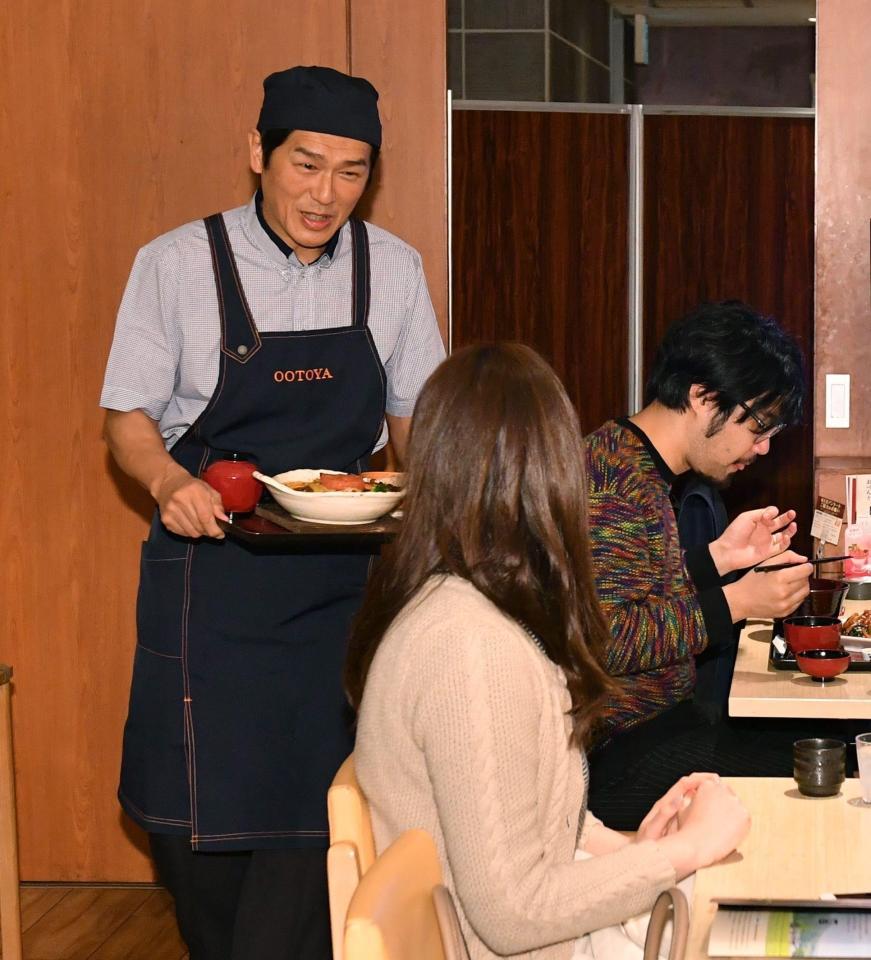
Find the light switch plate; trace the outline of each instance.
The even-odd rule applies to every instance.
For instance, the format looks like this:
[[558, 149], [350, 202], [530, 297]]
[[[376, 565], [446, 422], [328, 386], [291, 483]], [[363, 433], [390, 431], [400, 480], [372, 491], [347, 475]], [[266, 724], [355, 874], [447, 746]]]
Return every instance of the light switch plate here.
[[825, 424], [826, 428], [850, 428], [850, 374], [826, 374], [826, 393]]

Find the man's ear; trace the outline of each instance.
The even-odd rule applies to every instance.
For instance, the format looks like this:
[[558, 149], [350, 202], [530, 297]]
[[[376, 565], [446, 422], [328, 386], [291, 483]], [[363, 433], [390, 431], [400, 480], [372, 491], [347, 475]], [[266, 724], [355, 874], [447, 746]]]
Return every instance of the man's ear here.
[[248, 135], [249, 147], [249, 161], [251, 169], [255, 174], [262, 174], [263, 170], [263, 160], [261, 134], [256, 129], [249, 131]]
[[715, 399], [715, 395], [708, 391], [701, 384], [692, 384], [689, 390], [688, 397], [690, 407], [694, 412], [699, 413], [704, 412], [706, 407], [713, 403]]

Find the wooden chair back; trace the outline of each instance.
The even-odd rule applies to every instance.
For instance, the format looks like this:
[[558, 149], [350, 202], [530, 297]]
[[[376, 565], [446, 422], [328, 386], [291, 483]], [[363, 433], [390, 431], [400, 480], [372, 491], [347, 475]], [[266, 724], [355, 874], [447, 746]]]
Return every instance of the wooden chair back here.
[[668, 922], [672, 922], [672, 935], [667, 960], [684, 960], [689, 929], [689, 909], [685, 895], [678, 887], [672, 887], [659, 895], [651, 912], [643, 955], [644, 960], [658, 960], [665, 928]]
[[450, 892], [444, 885], [440, 884], [433, 889], [433, 900], [442, 940], [446, 960], [469, 960], [468, 950], [461, 928], [454, 901]]
[[409, 830], [404, 833], [383, 853], [363, 876], [351, 900], [345, 926], [344, 960], [447, 960], [433, 896], [434, 889], [441, 884], [442, 876], [435, 844], [429, 834], [421, 830]]
[[352, 753], [337, 771], [327, 797], [330, 843], [327, 858], [327, 867], [333, 951], [334, 960], [343, 960], [344, 927], [349, 903], [361, 877], [375, 860], [375, 846], [368, 804], [356, 778]]
[[353, 753], [344, 762], [337, 772], [328, 793], [327, 802], [331, 844], [339, 842], [350, 842], [356, 846], [361, 870], [361, 874], [366, 872], [375, 860], [375, 846], [369, 806], [357, 780], [355, 771]]

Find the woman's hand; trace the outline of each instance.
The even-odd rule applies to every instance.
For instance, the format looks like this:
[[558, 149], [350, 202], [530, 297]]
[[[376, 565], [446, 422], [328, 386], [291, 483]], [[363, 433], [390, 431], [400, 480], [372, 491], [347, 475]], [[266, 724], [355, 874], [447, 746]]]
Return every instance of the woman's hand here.
[[780, 514], [777, 507], [770, 506], [765, 508], [745, 512], [736, 517], [719, 538], [710, 544], [710, 553], [718, 572], [722, 576], [734, 570], [748, 568], [786, 550], [797, 529], [794, 519], [796, 515], [793, 509]]
[[677, 878], [681, 879], [698, 869], [716, 862], [731, 853], [745, 837], [750, 827], [750, 815], [735, 793], [721, 779], [704, 781], [698, 787], [689, 804], [679, 817], [679, 826], [675, 831], [661, 838], [657, 842], [661, 850], [673, 865]]
[[690, 802], [701, 784], [707, 781], [718, 781], [718, 774], [708, 773], [693, 773], [680, 779], [656, 802], [642, 821], [635, 837], [636, 842], [647, 840], [656, 840], [679, 829], [679, 817]]

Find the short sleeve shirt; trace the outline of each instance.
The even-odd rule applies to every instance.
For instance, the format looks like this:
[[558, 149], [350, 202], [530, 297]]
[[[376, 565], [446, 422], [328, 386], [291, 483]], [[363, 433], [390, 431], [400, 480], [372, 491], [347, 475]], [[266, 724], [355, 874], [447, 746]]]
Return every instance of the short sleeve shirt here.
[[[156, 422], [169, 449], [205, 409], [216, 387], [220, 360], [220, 322], [212, 261], [204, 222], [200, 219], [163, 235], [139, 250], [120, 307], [100, 401], [102, 407], [122, 411], [141, 409]], [[352, 318], [350, 225], [343, 225], [332, 257], [326, 252], [313, 264], [302, 264], [295, 255], [285, 256], [260, 226], [254, 200], [223, 215], [245, 293], [257, 327], [263, 332], [314, 330], [350, 325]], [[386, 413], [399, 417], [411, 417], [417, 395], [429, 375], [445, 355], [418, 253], [397, 237], [369, 223], [371, 286], [369, 326], [387, 377]], [[375, 449], [387, 441], [386, 426]]]

